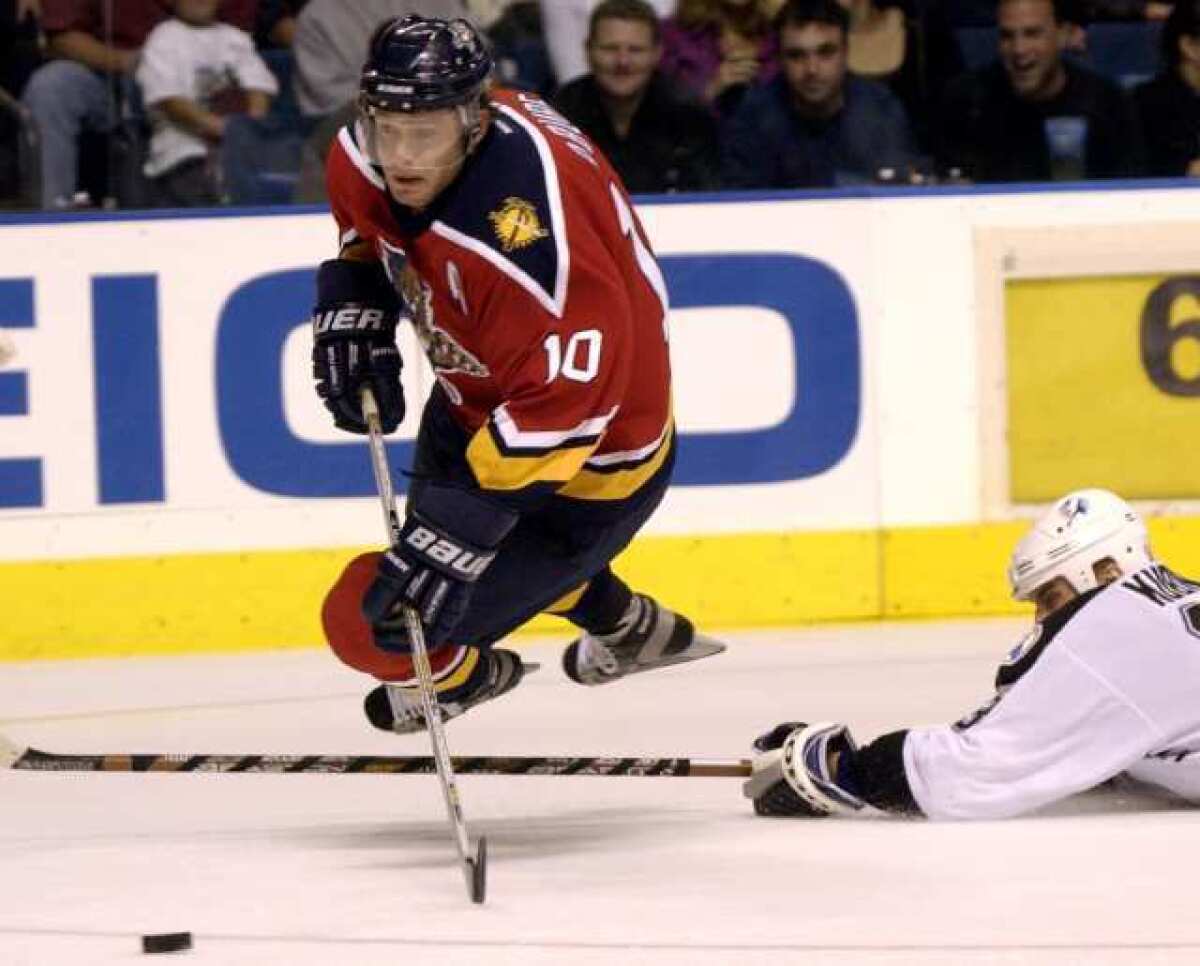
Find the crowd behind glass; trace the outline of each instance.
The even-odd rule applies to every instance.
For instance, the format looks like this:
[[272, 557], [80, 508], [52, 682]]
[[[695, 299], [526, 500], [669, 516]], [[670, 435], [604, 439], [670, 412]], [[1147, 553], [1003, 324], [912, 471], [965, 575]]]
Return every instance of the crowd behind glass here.
[[319, 203], [324, 199], [323, 164], [331, 140], [354, 115], [358, 73], [373, 27], [390, 16], [408, 13], [468, 18], [487, 31], [497, 56], [500, 83], [541, 94], [600, 145], [634, 193], [837, 187], [870, 184], [984, 183], [1200, 176], [1200, 0], [563, 0], [0, 0], [0, 206], [11, 209], [80, 209]]

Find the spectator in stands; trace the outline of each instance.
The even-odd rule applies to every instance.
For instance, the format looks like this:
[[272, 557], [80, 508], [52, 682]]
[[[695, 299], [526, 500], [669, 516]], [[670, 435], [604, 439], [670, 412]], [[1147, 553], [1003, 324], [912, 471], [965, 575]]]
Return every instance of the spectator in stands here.
[[1163, 29], [1162, 38], [1165, 67], [1162, 73], [1136, 90], [1135, 95], [1145, 132], [1149, 174], [1161, 176], [1185, 176], [1200, 177], [1200, 0], [1178, 0]]
[[500, 15], [483, 26], [491, 44], [496, 66], [496, 81], [504, 86], [533, 91], [547, 97], [557, 87], [544, 32], [541, 4], [536, 0], [516, 0], [507, 5]]
[[886, 168], [905, 174], [913, 170], [919, 160], [912, 132], [901, 103], [884, 85], [847, 73], [849, 17], [837, 0], [788, 0], [779, 15], [779, 49], [783, 64], [781, 76], [750, 91], [724, 133], [724, 179], [727, 187], [766, 188], [826, 187], [868, 182]]
[[770, 81], [778, 72], [776, 32], [772, 29], [772, 15], [780, 5], [772, 0], [679, 0], [676, 14], [664, 22], [662, 71], [683, 91], [712, 106], [719, 116], [730, 117], [752, 83]]
[[466, 17], [468, 12], [463, 0], [310, 0], [298, 18], [293, 48], [296, 60], [296, 94], [301, 112], [309, 118], [324, 118], [351, 105], [357, 96], [359, 78], [371, 36], [378, 25], [387, 19], [411, 13], [443, 18]]
[[[30, 79], [22, 98], [38, 124], [41, 137], [41, 176], [44, 207], [65, 207], [73, 203], [78, 183], [79, 137], [85, 129], [110, 133], [119, 122], [140, 48], [151, 30], [169, 15], [159, 0], [42, 0], [42, 24], [47, 40], [48, 52], [54, 59], [37, 70]], [[225, 0], [220, 9], [222, 19], [246, 30], [253, 27], [256, 0]]]
[[340, 128], [354, 119], [360, 74], [372, 34], [381, 23], [394, 17], [413, 13], [442, 18], [469, 17], [469, 11], [463, 0], [339, 0], [309, 0], [298, 19], [293, 47], [295, 58], [295, 96], [309, 133], [303, 145], [295, 200], [303, 204], [325, 201], [324, 163], [330, 144]]
[[628, 190], [635, 193], [710, 190], [719, 187], [719, 150], [715, 118], [705, 106], [679, 98], [657, 68], [662, 56], [661, 25], [656, 12], [645, 0], [604, 0], [593, 12], [585, 49], [591, 72], [564, 86], [555, 99], [555, 106], [593, 139], [617, 169]]
[[215, 150], [223, 138], [228, 114], [242, 113], [258, 118], [265, 116], [279, 85], [255, 49], [250, 34], [216, 20], [218, 0], [172, 0], [173, 17], [156, 26], [147, 37], [135, 75], [152, 120], [153, 131], [145, 172], [154, 186], [154, 202], [160, 206], [182, 207], [218, 204], [221, 199]]
[[858, 76], [886, 83], [902, 102], [920, 142], [928, 146], [932, 133], [932, 117], [947, 82], [961, 73], [964, 68], [961, 52], [940, 3], [910, 2], [908, 7], [871, 0], [838, 0], [850, 14], [848, 66], [851, 72]]
[[[601, 0], [540, 0], [547, 47], [553, 71], [558, 85], [564, 85], [586, 73], [589, 69], [585, 53], [585, 48], [591, 13]], [[661, 19], [667, 17], [675, 12], [678, 0], [649, 0]], [[471, 3], [488, 2], [488, 0], [467, 0]]]
[[41, 9], [40, 0], [0, 0], [0, 86], [13, 97], [19, 97], [28, 78], [36, 67], [40, 58], [38, 47], [39, 20]]
[[15, 205], [28, 206], [36, 189], [31, 147], [34, 143], [28, 113], [17, 100], [40, 59], [38, 44], [40, 5], [39, 0], [0, 0], [0, 207]]
[[939, 157], [944, 169], [960, 168], [971, 181], [995, 182], [1121, 178], [1142, 174], [1145, 167], [1140, 127], [1130, 98], [1113, 82], [1062, 58], [1067, 22], [1056, 0], [1000, 0], [997, 7], [999, 62], [961, 76], [948, 87], [941, 112]]
[[506, 10], [520, 0], [466, 0], [467, 9], [473, 22], [482, 29], [486, 30], [499, 20]]
[[260, 0], [254, 34], [257, 46], [263, 49], [289, 49], [293, 46], [298, 16], [308, 0]]

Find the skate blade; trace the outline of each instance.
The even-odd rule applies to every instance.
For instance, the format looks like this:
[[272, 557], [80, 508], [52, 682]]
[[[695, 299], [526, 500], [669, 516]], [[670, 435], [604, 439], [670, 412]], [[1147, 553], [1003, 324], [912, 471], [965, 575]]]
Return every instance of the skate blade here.
[[704, 635], [696, 635], [691, 644], [681, 652], [660, 658], [651, 663], [626, 666], [620, 673], [610, 676], [597, 675], [576, 682], [588, 686], [597, 686], [616, 682], [630, 676], [688, 663], [716, 655], [726, 650], [726, 645]]
[[668, 656], [652, 665], [648, 665], [645, 670], [695, 661], [724, 652], [728, 648], [725, 644], [700, 634], [696, 634], [691, 644], [684, 650], [676, 654]]

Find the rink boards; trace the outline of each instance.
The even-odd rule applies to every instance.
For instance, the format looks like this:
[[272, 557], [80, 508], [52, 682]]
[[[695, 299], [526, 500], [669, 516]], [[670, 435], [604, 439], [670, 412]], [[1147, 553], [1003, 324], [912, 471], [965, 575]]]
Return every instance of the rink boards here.
[[[671, 339], [681, 444], [676, 486], [619, 569], [635, 582], [712, 627], [824, 620], [1010, 612], [1002, 569], [1013, 540], [1044, 500], [1075, 485], [1108, 485], [1140, 501], [1162, 556], [1200, 572], [1200, 312], [1200, 192], [1163, 181], [1107, 190], [879, 192], [648, 200], [639, 207], [672, 291]], [[307, 323], [315, 265], [335, 250], [334, 223], [323, 213], [291, 210], [188, 216], [12, 218], [0, 223], [0, 322], [19, 352], [0, 373], [0, 570], [5, 602], [0, 658], [253, 648], [317, 642], [319, 599], [346, 559], [377, 542], [380, 528], [365, 445], [332, 430], [311, 389]], [[401, 341], [411, 410], [431, 380], [407, 331]], [[413, 428], [406, 424], [393, 447], [394, 463], [407, 465]]]

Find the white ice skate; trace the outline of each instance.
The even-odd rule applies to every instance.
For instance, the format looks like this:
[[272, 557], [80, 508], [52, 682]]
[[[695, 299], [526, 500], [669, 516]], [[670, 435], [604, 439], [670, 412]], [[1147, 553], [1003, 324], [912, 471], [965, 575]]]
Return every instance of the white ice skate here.
[[625, 617], [615, 631], [604, 635], [594, 635], [586, 632], [568, 646], [563, 656], [564, 671], [572, 680], [588, 686], [609, 683], [631, 674], [696, 660], [717, 654], [725, 649], [725, 645], [697, 632], [687, 618], [664, 607], [645, 595], [635, 594]]

